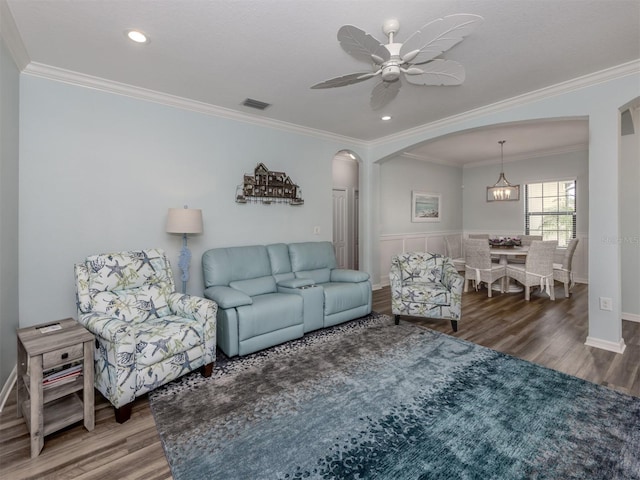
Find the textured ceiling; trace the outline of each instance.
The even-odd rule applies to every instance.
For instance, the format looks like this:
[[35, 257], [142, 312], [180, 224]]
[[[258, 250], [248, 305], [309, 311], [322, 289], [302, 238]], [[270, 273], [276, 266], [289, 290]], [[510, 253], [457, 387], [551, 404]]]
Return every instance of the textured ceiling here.
[[[636, 0], [284, 0], [100, 0], [7, 0], [31, 65], [48, 66], [185, 98], [227, 109], [365, 141], [370, 141], [611, 67], [640, 59], [640, 1]], [[461, 62], [466, 68], [466, 83], [453, 87], [424, 87], [404, 83], [397, 97], [382, 111], [374, 112], [369, 105], [369, 96], [377, 81], [373, 79], [346, 87], [312, 91], [309, 86], [335, 76], [366, 70], [369, 66], [344, 53], [335, 36], [343, 24], [354, 24], [385, 42], [381, 27], [384, 20], [397, 17], [401, 25], [395, 41], [402, 42], [428, 21], [454, 13], [471, 13], [483, 16], [485, 21], [473, 34], [444, 54], [444, 58]], [[148, 45], [135, 45], [124, 36], [128, 28], [140, 28], [152, 39]], [[248, 97], [270, 103], [271, 107], [261, 112], [240, 105]], [[390, 123], [379, 120], [382, 112], [394, 116]], [[433, 155], [422, 150], [421, 157]], [[498, 145], [491, 140], [491, 150]]]

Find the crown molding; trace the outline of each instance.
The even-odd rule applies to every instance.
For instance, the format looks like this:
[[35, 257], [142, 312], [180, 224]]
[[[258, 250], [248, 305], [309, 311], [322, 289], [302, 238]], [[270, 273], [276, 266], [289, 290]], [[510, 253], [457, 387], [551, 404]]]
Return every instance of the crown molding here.
[[[504, 163], [511, 163], [525, 160], [565, 154], [577, 152], [588, 151], [588, 143], [578, 144], [549, 149], [510, 155], [504, 157]], [[459, 165], [441, 158], [407, 152], [404, 152], [397, 157], [450, 166], [458, 166], [464, 169], [492, 165], [501, 163], [500, 157]]]
[[382, 145], [386, 143], [417, 135], [435, 129], [445, 127], [483, 116], [504, 111], [516, 107], [568, 93], [623, 77], [640, 73], [640, 59], [639, 59], [563, 82], [478, 108], [429, 123], [369, 142], [371, 147]]
[[24, 74], [97, 90], [181, 109], [278, 130], [305, 135], [337, 142], [341, 144], [354, 145], [366, 147], [368, 143], [358, 139], [339, 135], [286, 122], [265, 118], [210, 104], [173, 95], [109, 80], [31, 61], [23, 70]]
[[[17, 41], [12, 44], [16, 52], [12, 52], [18, 66], [25, 65], [21, 69], [25, 74], [120, 95], [204, 114], [275, 129], [324, 139], [340, 143], [369, 148], [423, 133], [433, 129], [444, 127], [482, 116], [503, 111], [508, 109], [595, 85], [626, 76], [640, 73], [640, 60], [636, 60], [541, 89], [452, 116], [371, 141], [367, 141], [281, 121], [261, 117], [177, 96], [138, 87], [35, 62], [30, 62], [11, 16], [4, 15], [3, 10], [2, 33], [4, 38], [5, 23], [10, 23], [7, 29], [11, 31], [11, 24], [15, 30]], [[435, 163], [444, 163], [440, 160], [432, 158], [423, 160]], [[6, 0], [0, 0], [0, 6], [6, 6]], [[5, 21], [5, 16], [11, 19]]]
[[16, 25], [12, 14], [6, 0], [0, 0], [0, 33], [6, 44], [19, 71], [22, 71], [30, 63], [30, 59]]

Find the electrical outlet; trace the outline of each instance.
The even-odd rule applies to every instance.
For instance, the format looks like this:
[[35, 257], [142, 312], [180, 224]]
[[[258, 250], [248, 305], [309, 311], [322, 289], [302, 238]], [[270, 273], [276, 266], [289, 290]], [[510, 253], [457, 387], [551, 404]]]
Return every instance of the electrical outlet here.
[[320, 228], [319, 226], [315, 226], [313, 230], [314, 235], [319, 235], [320, 233]]
[[599, 298], [600, 304], [600, 309], [606, 311], [612, 311], [613, 309], [612, 303], [612, 299], [608, 297], [601, 297]]

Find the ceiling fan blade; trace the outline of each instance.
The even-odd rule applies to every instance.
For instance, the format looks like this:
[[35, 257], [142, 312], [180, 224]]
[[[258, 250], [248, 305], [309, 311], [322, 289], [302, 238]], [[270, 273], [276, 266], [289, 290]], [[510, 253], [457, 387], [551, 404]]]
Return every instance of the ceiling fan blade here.
[[423, 73], [415, 74], [415, 70], [411, 69], [411, 72], [406, 72], [405, 78], [409, 83], [417, 85], [458, 85], [463, 83], [465, 79], [465, 69], [460, 63], [449, 60], [437, 59], [419, 66]]
[[415, 50], [419, 50], [419, 53], [410, 62], [414, 64], [420, 64], [433, 59], [454, 46], [475, 30], [483, 21], [483, 17], [472, 14], [455, 14], [438, 19], [426, 24], [407, 39], [403, 44], [400, 50], [400, 55], [402, 58]]
[[370, 100], [370, 104], [373, 110], [378, 110], [386, 105], [397, 96], [401, 85], [401, 81], [397, 80], [393, 82], [388, 82], [382, 81], [373, 89]]
[[[368, 62], [372, 62], [372, 55], [374, 55], [383, 61], [389, 60], [390, 56], [389, 51], [377, 40], [371, 35], [352, 25], [345, 25], [338, 30], [337, 37], [343, 49], [355, 58]], [[376, 63], [383, 63], [376, 60]]]
[[359, 72], [337, 77], [321, 82], [310, 87], [312, 89], [319, 89], [339, 87], [345, 86], [361, 82], [370, 78], [376, 74], [371, 72]]

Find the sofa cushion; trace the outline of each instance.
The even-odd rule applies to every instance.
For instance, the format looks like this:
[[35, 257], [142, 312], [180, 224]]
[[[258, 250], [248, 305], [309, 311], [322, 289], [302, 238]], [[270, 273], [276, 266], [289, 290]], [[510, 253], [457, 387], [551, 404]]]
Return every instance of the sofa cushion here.
[[159, 318], [163, 317], [171, 313], [165, 292], [162, 288], [156, 285], [144, 286], [127, 290], [121, 290], [110, 292], [98, 292], [92, 298], [92, 310], [95, 312], [101, 312], [120, 319], [127, 322], [137, 323], [146, 321], [150, 319]]
[[210, 249], [203, 254], [202, 261], [205, 288], [221, 285], [228, 286], [231, 282], [236, 281], [258, 278], [272, 275], [271, 266], [268, 254], [265, 246], [259, 245], [255, 246], [237, 247]]
[[303, 321], [302, 317], [303, 301], [302, 296], [294, 294], [275, 293], [270, 294], [254, 296], [252, 305], [237, 307], [238, 319], [239, 340], [242, 341], [257, 336], [295, 325], [302, 325]]
[[170, 276], [168, 264], [163, 251], [159, 249], [144, 250], [102, 254], [87, 257], [86, 263], [89, 270], [89, 291], [114, 291], [131, 289], [146, 285], [163, 283], [173, 285], [173, 280]]
[[327, 283], [322, 285], [324, 292], [325, 301], [324, 310], [325, 316], [359, 307], [368, 303], [369, 295], [369, 285], [361, 283], [360, 284], [352, 283], [333, 283]]
[[410, 283], [440, 283], [443, 275], [443, 256], [437, 255], [419, 252], [421, 253], [409, 253], [398, 255], [398, 259], [402, 277], [401, 278], [403, 284]]
[[447, 306], [451, 304], [451, 293], [445, 286], [438, 282], [439, 283], [415, 283], [407, 284], [402, 287], [401, 296], [403, 298], [410, 299], [411, 302], [416, 303], [420, 303], [436, 305]]
[[292, 272], [291, 264], [288, 247], [285, 243], [280, 243], [276, 244], [267, 245], [267, 250], [271, 265], [272, 274], [276, 276], [282, 274]]
[[266, 276], [262, 277], [244, 280], [233, 281], [229, 283], [230, 287], [238, 290], [252, 297], [258, 295], [276, 292], [276, 286], [275, 279], [271, 276]]
[[[139, 366], [150, 366], [200, 345], [204, 343], [204, 333], [202, 324], [195, 320], [169, 315], [162, 318], [152, 319], [140, 324], [136, 325], [136, 361]], [[150, 384], [154, 379], [147, 379]]]
[[323, 269], [333, 269], [337, 267], [337, 263], [332, 243], [328, 242], [306, 242], [289, 244], [289, 252], [291, 263], [292, 271], [296, 272]]

